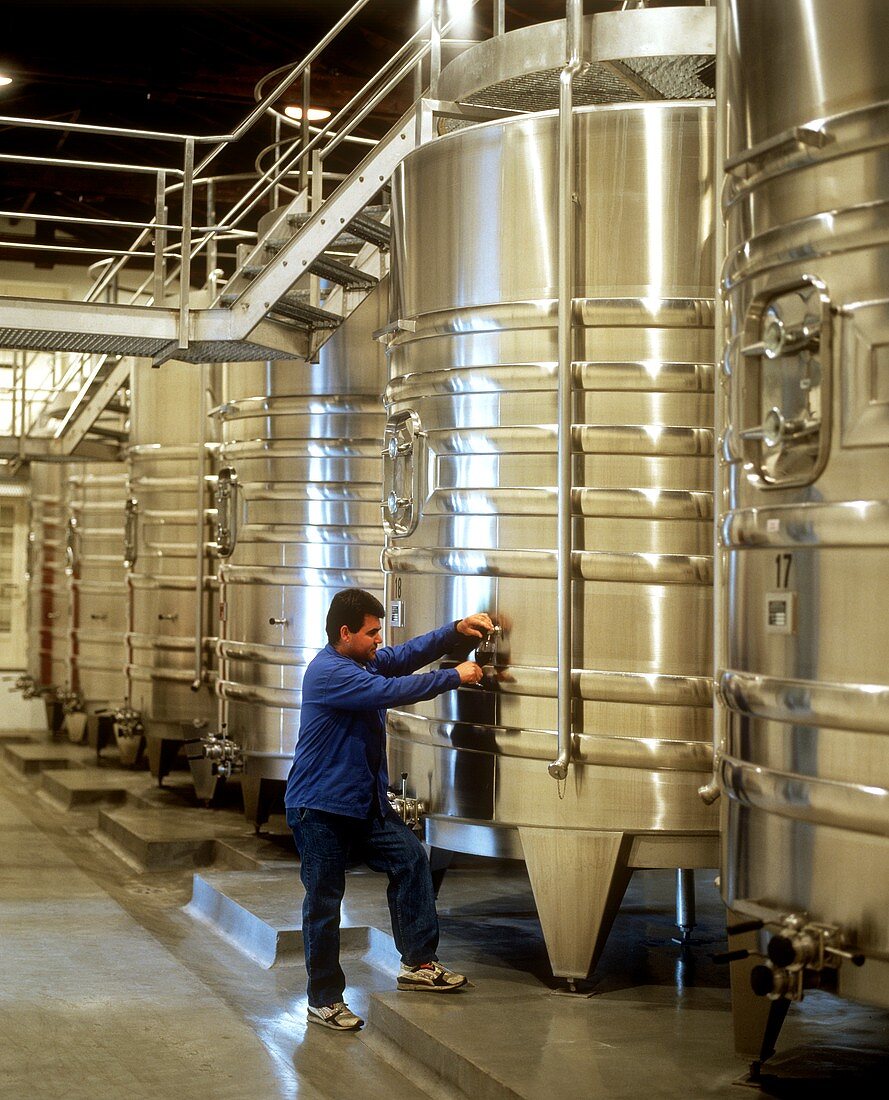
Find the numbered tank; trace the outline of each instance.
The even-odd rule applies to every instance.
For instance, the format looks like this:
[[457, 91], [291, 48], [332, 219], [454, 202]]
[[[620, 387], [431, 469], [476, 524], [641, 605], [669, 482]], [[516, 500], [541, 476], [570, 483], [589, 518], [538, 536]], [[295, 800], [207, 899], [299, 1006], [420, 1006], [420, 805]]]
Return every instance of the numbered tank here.
[[385, 418], [380, 397], [385, 384], [385, 355], [372, 333], [386, 324], [386, 285], [385, 281], [363, 302], [322, 348], [318, 362], [235, 363], [224, 366], [225, 401], [217, 411], [222, 433], [222, 466], [219, 483], [219, 545], [226, 555], [220, 569], [222, 607], [219, 693], [223, 701], [227, 735], [241, 747], [244, 767], [242, 782], [246, 814], [258, 827], [281, 799], [299, 729], [302, 676], [307, 663], [326, 642], [325, 621], [330, 599], [344, 587], [362, 587], [382, 598], [380, 503], [381, 447]]
[[[75, 697], [64, 722], [71, 740], [81, 741], [89, 734], [92, 745], [109, 739], [114, 711], [125, 697], [125, 637], [127, 621], [127, 588], [122, 546], [127, 488], [127, 472], [124, 462], [97, 462], [71, 465], [67, 481], [66, 569], [69, 580], [71, 611], [70, 685]], [[99, 726], [109, 728], [100, 737]]]
[[889, 1006], [889, 924], [885, 888], [889, 875], [889, 761], [883, 738], [889, 734], [889, 552], [889, 303], [885, 275], [889, 258], [885, 229], [889, 186], [889, 75], [883, 47], [889, 33], [889, 6], [876, 0], [785, 0], [724, 3], [728, 137], [724, 202], [728, 255], [724, 270], [727, 317], [721, 412], [724, 423], [719, 528], [726, 561], [721, 596], [725, 628], [718, 651], [724, 727], [719, 765], [724, 827], [722, 890], [728, 906], [746, 919], [766, 922], [761, 938], [769, 957], [752, 975], [757, 992], [783, 999], [801, 997], [804, 986], [819, 985], [865, 1001]]
[[557, 784], [546, 767], [557, 756], [556, 487], [558, 116], [552, 111], [461, 129], [410, 154], [393, 179], [392, 337], [384, 482], [388, 633], [395, 642], [472, 611], [488, 610], [501, 629], [484, 691], [470, 688], [389, 712], [390, 773], [408, 772], [410, 788], [427, 803], [426, 838], [441, 849], [525, 857], [555, 974], [582, 979], [596, 960], [633, 868], [714, 866], [716, 856], [716, 814], [696, 794], [711, 767], [713, 362], [713, 105], [708, 102], [655, 102], [578, 108], [574, 118], [577, 164], [577, 264], [572, 313], [573, 371], [573, 761], [566, 783]]
[[128, 450], [129, 496], [126, 505], [125, 552], [128, 564], [130, 615], [127, 636], [127, 672], [130, 733], [141, 722], [147, 741], [151, 771], [161, 783], [187, 739], [198, 738], [217, 723], [215, 657], [218, 617], [213, 491], [215, 487], [216, 453], [208, 411], [218, 403], [213, 391], [214, 367], [171, 362], [155, 370], [147, 360], [136, 360], [132, 380], [131, 445]]
[[55, 463], [32, 463], [30, 467], [31, 495], [31, 513], [27, 560], [29, 581], [28, 618], [28, 681], [22, 684], [27, 698], [40, 694], [45, 701], [48, 729], [53, 732], [61, 728], [63, 699], [68, 683], [70, 593], [65, 574], [65, 501], [66, 485], [64, 465]]

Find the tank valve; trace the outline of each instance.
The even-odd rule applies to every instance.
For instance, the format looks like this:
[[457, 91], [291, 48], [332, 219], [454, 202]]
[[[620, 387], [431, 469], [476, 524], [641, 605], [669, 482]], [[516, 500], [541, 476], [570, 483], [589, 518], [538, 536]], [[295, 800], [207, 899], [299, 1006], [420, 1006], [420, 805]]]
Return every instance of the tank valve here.
[[408, 773], [401, 773], [401, 790], [400, 794], [390, 788], [387, 792], [388, 799], [392, 808], [405, 824], [415, 831], [421, 830], [421, 818], [426, 812], [426, 804], [419, 799], [407, 796], [407, 783]]
[[127, 738], [141, 736], [144, 731], [140, 713], [130, 706], [124, 705], [115, 711], [113, 715], [115, 736]]
[[216, 780], [228, 779], [234, 774], [243, 770], [244, 764], [240, 745], [228, 737], [224, 729], [219, 733], [210, 733], [203, 737], [191, 739], [186, 742], [186, 753], [190, 762], [194, 760], [204, 760], [209, 762], [212, 774]]
[[497, 682], [496, 667], [496, 653], [498, 640], [501, 635], [501, 628], [498, 624], [491, 631], [487, 631], [484, 637], [476, 648], [476, 662], [482, 667], [483, 675], [482, 687], [489, 690], [493, 689]]
[[864, 964], [866, 956], [847, 947], [845, 935], [838, 926], [809, 921], [804, 915], [793, 914], [784, 918], [779, 931], [770, 938], [767, 947], [768, 961], [753, 968], [751, 972], [751, 984], [755, 994], [774, 1000], [783, 998], [794, 1001], [802, 1001], [805, 989], [834, 986], [840, 964], [846, 960], [856, 967]]
[[83, 700], [79, 692], [71, 690], [58, 691], [58, 697], [62, 707], [63, 714], [68, 715], [83, 711], [84, 707]]
[[28, 700], [39, 697], [44, 693], [31, 676], [27, 674], [23, 674], [16, 679], [15, 684], [15, 689], [21, 692], [25, 700]]

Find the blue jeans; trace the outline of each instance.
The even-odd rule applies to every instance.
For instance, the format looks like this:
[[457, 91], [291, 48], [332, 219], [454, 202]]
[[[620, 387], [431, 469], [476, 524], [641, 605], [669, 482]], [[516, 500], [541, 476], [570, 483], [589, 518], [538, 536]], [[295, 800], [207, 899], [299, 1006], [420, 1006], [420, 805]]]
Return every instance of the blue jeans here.
[[287, 822], [293, 833], [301, 858], [300, 876], [305, 889], [302, 926], [308, 981], [308, 1003], [315, 1008], [342, 1001], [346, 979], [339, 963], [341, 902], [344, 894], [346, 863], [364, 862], [371, 870], [388, 874], [387, 896], [395, 942], [404, 964], [415, 966], [437, 959], [439, 928], [429, 862], [421, 842], [405, 824], [394, 815], [360, 819], [304, 808], [287, 810]]

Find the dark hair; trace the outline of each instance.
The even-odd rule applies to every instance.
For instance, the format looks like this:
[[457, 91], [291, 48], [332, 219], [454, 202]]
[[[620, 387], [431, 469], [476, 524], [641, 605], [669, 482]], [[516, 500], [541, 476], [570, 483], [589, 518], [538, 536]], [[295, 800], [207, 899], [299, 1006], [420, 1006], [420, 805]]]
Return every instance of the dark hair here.
[[363, 625], [367, 615], [383, 619], [386, 611], [377, 598], [367, 591], [355, 588], [339, 591], [331, 601], [326, 620], [326, 632], [330, 644], [336, 646], [340, 641], [340, 628], [344, 625], [353, 633], [357, 633]]

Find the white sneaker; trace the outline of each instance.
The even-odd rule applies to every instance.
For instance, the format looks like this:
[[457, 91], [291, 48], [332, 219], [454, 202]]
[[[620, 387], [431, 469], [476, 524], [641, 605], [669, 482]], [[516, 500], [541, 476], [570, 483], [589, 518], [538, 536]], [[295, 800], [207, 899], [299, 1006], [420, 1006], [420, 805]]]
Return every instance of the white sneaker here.
[[424, 991], [442, 993], [454, 992], [468, 984], [466, 976], [446, 970], [438, 961], [422, 964], [413, 968], [403, 964], [397, 978], [397, 989], [401, 991]]
[[308, 1006], [307, 1017], [308, 1023], [315, 1023], [328, 1028], [339, 1031], [347, 1031], [356, 1030], [363, 1026], [365, 1021], [349, 1010], [348, 1006], [343, 1002], [338, 1002], [328, 1006], [315, 1007]]

